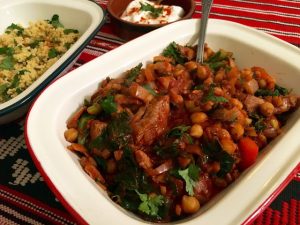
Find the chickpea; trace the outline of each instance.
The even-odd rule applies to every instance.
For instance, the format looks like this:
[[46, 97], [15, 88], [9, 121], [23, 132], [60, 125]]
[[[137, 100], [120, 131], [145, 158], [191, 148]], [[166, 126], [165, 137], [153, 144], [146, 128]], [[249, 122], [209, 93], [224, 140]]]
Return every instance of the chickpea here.
[[241, 110], [243, 108], [243, 104], [237, 99], [235, 98], [231, 98], [230, 101], [231, 104], [235, 106], [239, 109]]
[[203, 130], [202, 126], [198, 124], [194, 124], [191, 128], [190, 130], [190, 134], [192, 137], [199, 138], [203, 135]]
[[259, 87], [261, 88], [265, 88], [267, 84], [266, 80], [262, 79], [258, 80]]
[[77, 129], [73, 128], [71, 128], [69, 129], [64, 132], [64, 136], [67, 141], [70, 142], [74, 142], [76, 141], [78, 137], [78, 133]]
[[239, 139], [243, 136], [244, 132], [244, 127], [239, 123], [234, 123], [231, 128], [230, 130], [231, 136], [232, 136], [234, 140], [238, 140]]
[[225, 151], [229, 154], [233, 154], [237, 148], [236, 144], [229, 138], [223, 138], [225, 139], [221, 139], [220, 142], [221, 145], [224, 151]]
[[224, 93], [225, 92], [221, 89], [223, 88], [215, 87], [214, 90], [214, 94], [217, 96], [222, 96]]
[[96, 115], [100, 113], [101, 111], [101, 107], [98, 103], [94, 103], [94, 104], [90, 106], [87, 108], [87, 112], [91, 115]]
[[115, 172], [117, 167], [117, 165], [114, 159], [109, 159], [107, 162], [106, 166], [107, 172], [107, 173], [111, 174]]
[[260, 106], [259, 104], [260, 111], [264, 116], [269, 117], [273, 115], [275, 107], [274, 109], [274, 107], [272, 103], [268, 102], [266, 102], [262, 103]]
[[196, 70], [197, 70], [198, 64], [194, 61], [190, 61], [186, 63], [185, 64], [185, 68], [190, 72]]
[[184, 195], [182, 198], [182, 208], [184, 213], [191, 214], [196, 213], [200, 208], [200, 204], [197, 198], [196, 197]]
[[192, 123], [197, 124], [203, 123], [203, 122], [207, 121], [208, 117], [205, 113], [201, 112], [196, 112], [192, 114], [190, 118], [191, 118]]
[[209, 75], [207, 70], [206, 67], [198, 65], [200, 66], [197, 67], [197, 71], [196, 73], [197, 77], [201, 79], [202, 80], [203, 80], [207, 79]]
[[277, 119], [274, 118], [270, 120], [270, 123], [273, 128], [278, 129], [279, 129], [279, 123]]
[[252, 79], [253, 73], [251, 70], [252, 69], [246, 68], [248, 69], [243, 69], [241, 72], [241, 77], [247, 81], [250, 81]]
[[225, 75], [225, 70], [221, 69], [216, 73], [214, 80], [214, 81], [218, 83], [219, 82], [220, 82], [224, 79]]

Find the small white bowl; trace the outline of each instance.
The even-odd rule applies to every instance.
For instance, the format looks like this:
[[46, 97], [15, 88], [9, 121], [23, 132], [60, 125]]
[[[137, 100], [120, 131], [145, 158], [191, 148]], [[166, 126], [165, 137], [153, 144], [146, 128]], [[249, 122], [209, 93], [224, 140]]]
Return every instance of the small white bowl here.
[[29, 87], [16, 97], [4, 103], [0, 104], [0, 124], [7, 123], [24, 115], [33, 99], [38, 95], [41, 90], [57, 77], [63, 75], [72, 65], [83, 49], [93, 37], [104, 23], [104, 12], [102, 8], [94, 2], [85, 0], [9, 0], [0, 0], [0, 34], [4, 34], [5, 28], [13, 23], [27, 26], [32, 21], [50, 19], [54, 14], [58, 14], [62, 23], [67, 27], [79, 30], [80, 37], [68, 51], [52, 66]]
[[[133, 225], [150, 224], [133, 215], [112, 202], [107, 195], [82, 169], [75, 154], [66, 149], [67, 143], [64, 137], [67, 119], [83, 102], [85, 98], [92, 95], [97, 88], [100, 81], [107, 76], [116, 77], [124, 71], [140, 63], [148, 62], [172, 41], [182, 44], [187, 44], [191, 45], [196, 43], [199, 25], [199, 20], [192, 19], [174, 23], [158, 29], [123, 45], [71, 72], [50, 85], [36, 100], [27, 117], [25, 132], [26, 142], [31, 155], [40, 171], [51, 189], [70, 212], [74, 215], [78, 222], [85, 224], [116, 224]], [[289, 119], [281, 134], [261, 152], [256, 163], [242, 174], [240, 178], [215, 197], [196, 214], [189, 218], [172, 224], [181, 224], [190, 225], [199, 224], [214, 225], [218, 224], [227, 225], [247, 223], [253, 220], [258, 213], [252, 213], [259, 208], [263, 210], [278, 193], [278, 188], [282, 184], [287, 185], [285, 179], [300, 161], [300, 141], [299, 137], [300, 123], [300, 111], [298, 108]], [[299, 95], [300, 71], [299, 59], [300, 50], [295, 47], [276, 38], [251, 28], [232, 22], [211, 19], [208, 24], [207, 37], [207, 43], [215, 50], [222, 48], [233, 52], [239, 67], [244, 68], [254, 66], [261, 66], [276, 78], [279, 84], [292, 89]], [[59, 94], [64, 90], [64, 95]]]

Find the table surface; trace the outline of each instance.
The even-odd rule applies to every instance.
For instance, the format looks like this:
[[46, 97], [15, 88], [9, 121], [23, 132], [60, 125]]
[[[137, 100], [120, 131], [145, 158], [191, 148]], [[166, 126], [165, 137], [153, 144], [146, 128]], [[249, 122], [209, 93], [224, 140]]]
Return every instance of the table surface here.
[[[69, 214], [55, 197], [44, 181], [29, 155], [24, 139], [24, 118], [9, 124], [0, 126], [0, 224], [77, 224], [74, 218]], [[300, 0], [262, 0], [258, 1], [250, 0], [215, 0], [209, 17], [233, 21], [255, 28], [275, 36], [300, 48]], [[250, 223], [255, 225], [262, 224], [286, 224], [293, 225], [300, 224], [300, 167], [295, 175], [287, 184], [280, 193], [258, 216], [255, 221]], [[72, 69], [79, 67], [88, 62], [125, 43], [125, 42], [113, 34], [110, 26], [109, 17], [106, 23], [83, 51]], [[193, 16], [195, 18], [201, 17], [201, 0], [196, 0], [196, 10]], [[96, 0], [105, 10], [107, 1], [102, 0]], [[249, 215], [253, 213], [249, 211]]]

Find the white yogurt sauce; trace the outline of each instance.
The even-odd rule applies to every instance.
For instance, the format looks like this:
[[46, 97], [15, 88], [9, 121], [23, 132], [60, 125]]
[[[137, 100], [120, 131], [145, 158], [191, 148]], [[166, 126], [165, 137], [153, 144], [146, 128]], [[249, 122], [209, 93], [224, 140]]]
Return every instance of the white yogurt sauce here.
[[[183, 17], [184, 13], [184, 9], [178, 6], [171, 6], [154, 4], [153, 2], [145, 0], [135, 0], [131, 2], [123, 13], [121, 17], [121, 19], [131, 22], [135, 23], [144, 24], [163, 24], [171, 22], [178, 20]], [[141, 4], [145, 5], [149, 4], [155, 8], [162, 8], [162, 12], [160, 13], [158, 17], [152, 16], [154, 15], [150, 12], [152, 11], [147, 11], [141, 10]]]

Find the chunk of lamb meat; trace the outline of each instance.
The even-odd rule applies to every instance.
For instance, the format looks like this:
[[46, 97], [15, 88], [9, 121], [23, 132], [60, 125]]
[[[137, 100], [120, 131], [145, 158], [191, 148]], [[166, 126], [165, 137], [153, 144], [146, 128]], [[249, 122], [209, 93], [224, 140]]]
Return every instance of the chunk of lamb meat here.
[[244, 106], [245, 104], [246, 110], [250, 113], [251, 113], [255, 111], [257, 107], [263, 103], [264, 103], [264, 100], [258, 97], [252, 95], [248, 95], [244, 101]]
[[154, 142], [156, 138], [163, 134], [167, 127], [168, 123], [169, 112], [170, 112], [169, 96], [159, 96], [161, 97], [154, 98], [146, 107], [145, 113], [141, 119], [137, 121], [131, 123], [135, 145], [150, 145]]

